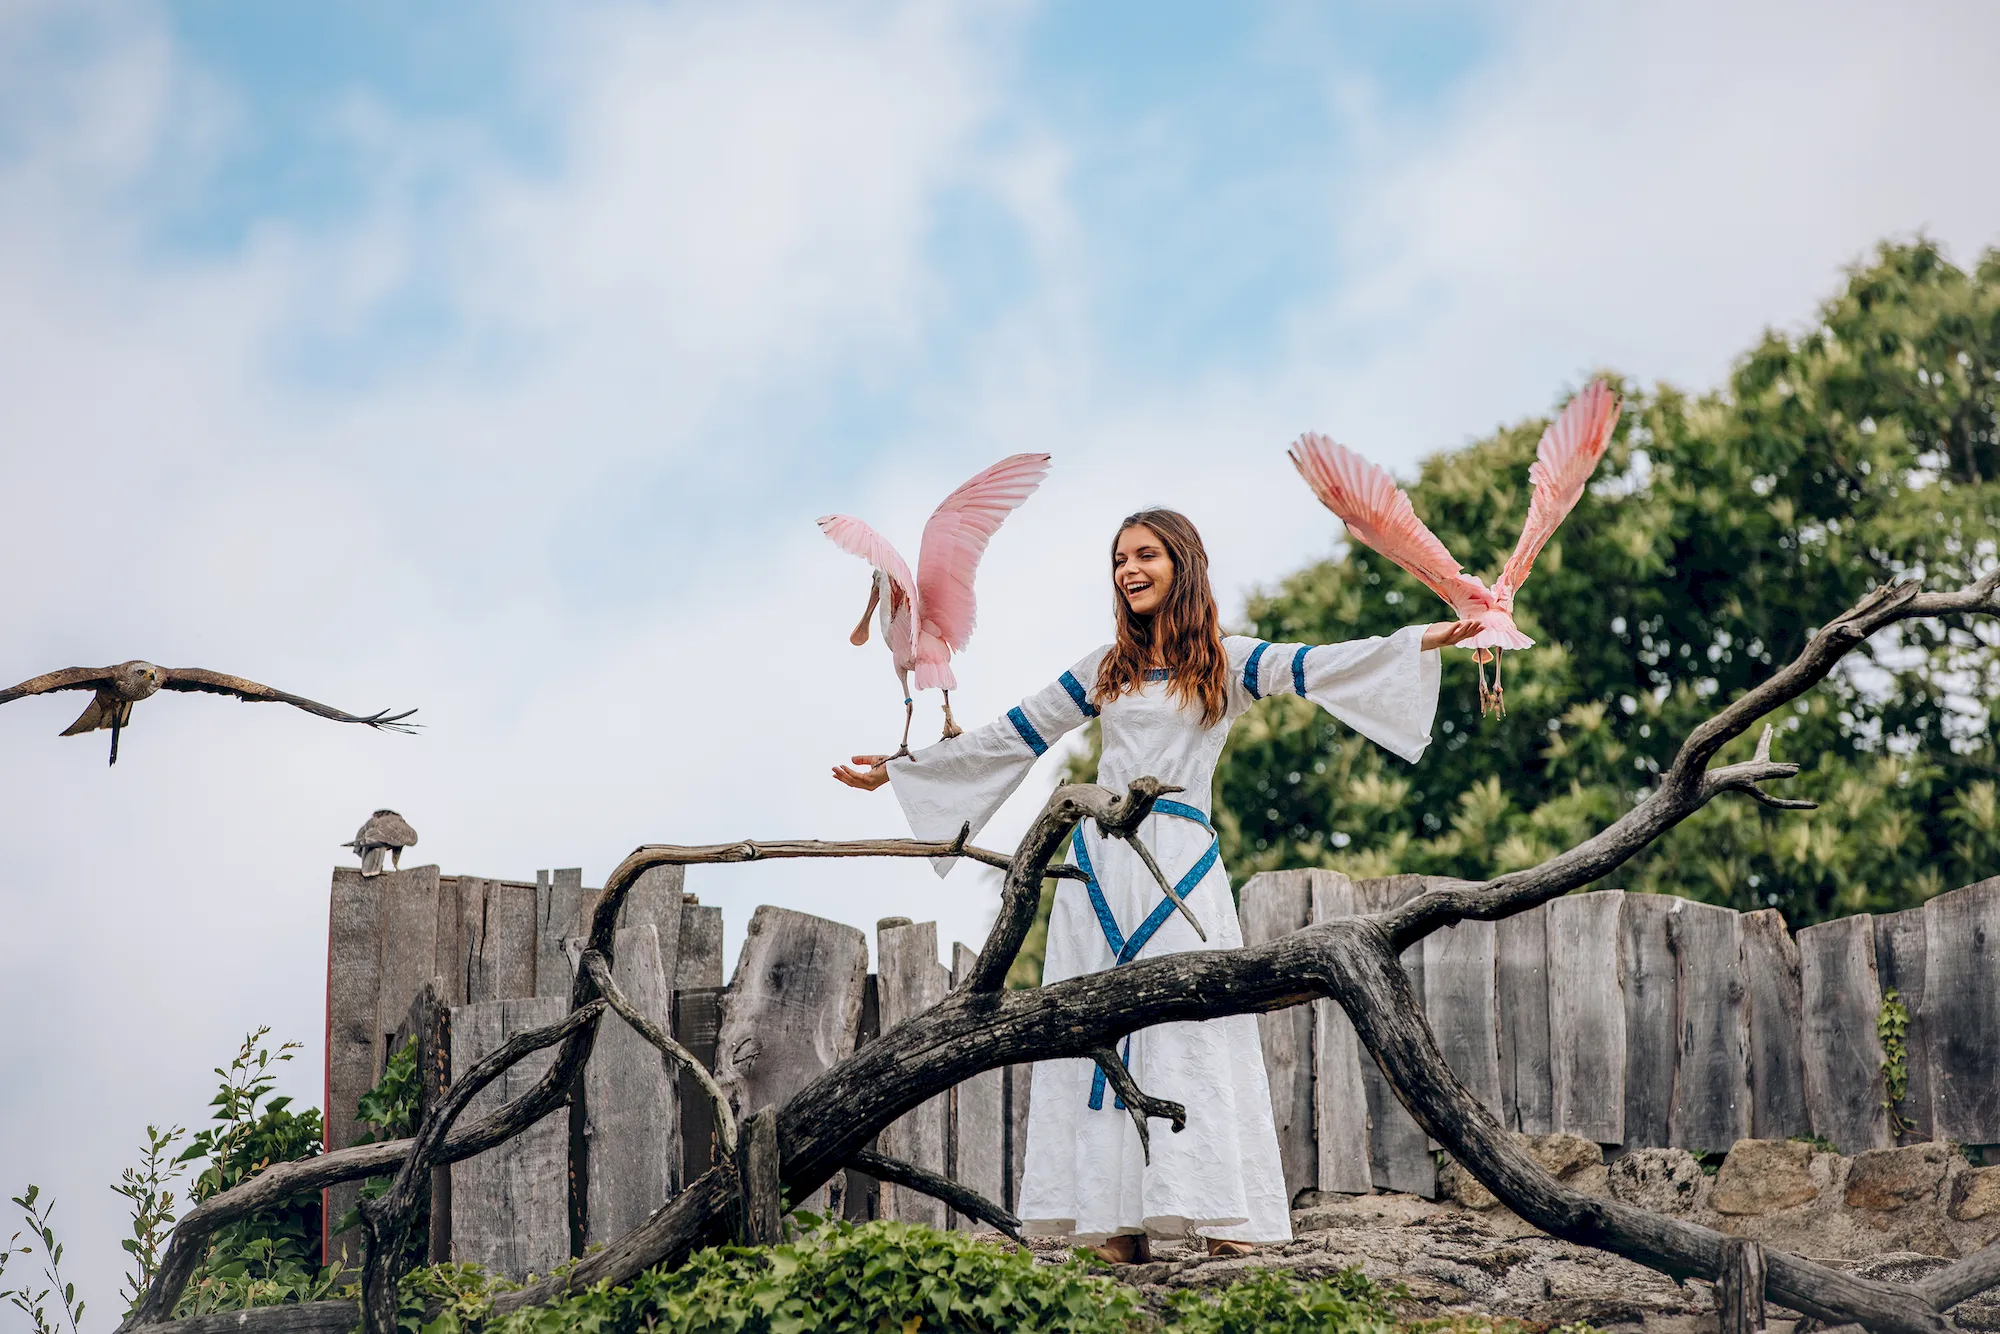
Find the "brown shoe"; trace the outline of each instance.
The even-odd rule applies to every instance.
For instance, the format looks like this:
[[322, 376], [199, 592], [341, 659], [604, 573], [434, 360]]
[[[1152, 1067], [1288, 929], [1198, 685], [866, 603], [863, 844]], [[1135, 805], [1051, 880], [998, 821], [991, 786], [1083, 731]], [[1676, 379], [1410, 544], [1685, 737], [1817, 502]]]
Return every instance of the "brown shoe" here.
[[1232, 1240], [1209, 1237], [1205, 1238], [1207, 1254], [1212, 1257], [1241, 1257], [1253, 1254], [1257, 1248], [1253, 1244]]
[[1148, 1263], [1152, 1260], [1148, 1238], [1144, 1233], [1134, 1234], [1117, 1234], [1107, 1238], [1104, 1243], [1091, 1248], [1094, 1254], [1108, 1263], [1120, 1264]]

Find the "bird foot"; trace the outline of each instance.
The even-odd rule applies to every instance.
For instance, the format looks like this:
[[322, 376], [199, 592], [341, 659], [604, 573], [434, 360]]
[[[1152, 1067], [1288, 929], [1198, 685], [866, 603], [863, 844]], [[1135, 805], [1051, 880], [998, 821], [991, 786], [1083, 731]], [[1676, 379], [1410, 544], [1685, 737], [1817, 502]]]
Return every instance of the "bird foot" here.
[[952, 721], [948, 719], [941, 735], [941, 740], [950, 740], [962, 735], [963, 730]]

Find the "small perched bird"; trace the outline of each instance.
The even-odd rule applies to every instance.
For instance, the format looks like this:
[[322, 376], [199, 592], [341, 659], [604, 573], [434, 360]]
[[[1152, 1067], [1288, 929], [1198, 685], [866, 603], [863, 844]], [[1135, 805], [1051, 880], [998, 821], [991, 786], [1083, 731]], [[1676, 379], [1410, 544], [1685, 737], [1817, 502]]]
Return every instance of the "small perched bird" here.
[[957, 686], [950, 665], [951, 654], [967, 647], [975, 622], [974, 576], [986, 546], [1008, 514], [1026, 500], [1047, 476], [1051, 455], [1025, 452], [1007, 457], [962, 484], [938, 506], [924, 528], [916, 579], [895, 549], [863, 521], [839, 514], [819, 518], [820, 529], [843, 549], [874, 566], [869, 602], [849, 641], [857, 646], [867, 643], [869, 618], [879, 610], [882, 634], [891, 651], [906, 708], [906, 725], [898, 756], [907, 756], [913, 705], [909, 676], [914, 669], [916, 689], [940, 688], [944, 692], [945, 740], [961, 734], [951, 715], [949, 692]]
[[385, 852], [391, 857], [393, 869], [400, 870], [400, 852], [418, 842], [418, 835], [403, 817], [393, 810], [381, 809], [375, 811], [361, 827], [353, 841], [342, 845], [353, 850], [361, 859], [361, 872], [364, 877], [380, 875]]
[[[1621, 403], [1601, 379], [1579, 392], [1542, 436], [1529, 475], [1532, 491], [1527, 519], [1515, 549], [1492, 587], [1468, 573], [1415, 514], [1409, 498], [1387, 471], [1325, 437], [1308, 432], [1289, 450], [1292, 462], [1323, 504], [1343, 521], [1352, 536], [1394, 562], [1443, 598], [1461, 619], [1476, 621], [1484, 628], [1464, 644], [1476, 651], [1482, 714], [1505, 714], [1498, 651], [1530, 647], [1534, 643], [1512, 621], [1513, 602], [1537, 555], [1578, 500], [1606, 448], [1620, 415]], [[1494, 663], [1493, 684], [1488, 687], [1483, 666]]]
[[234, 695], [247, 702], [281, 702], [338, 722], [357, 723], [383, 730], [411, 732], [417, 725], [402, 722], [417, 710], [358, 716], [245, 679], [200, 668], [164, 668], [139, 659], [103, 668], [70, 667], [31, 679], [0, 692], [0, 705], [28, 696], [67, 690], [94, 690], [95, 697], [63, 735], [68, 736], [108, 728], [112, 733], [109, 763], [116, 764], [121, 730], [129, 725], [133, 706], [162, 690]]

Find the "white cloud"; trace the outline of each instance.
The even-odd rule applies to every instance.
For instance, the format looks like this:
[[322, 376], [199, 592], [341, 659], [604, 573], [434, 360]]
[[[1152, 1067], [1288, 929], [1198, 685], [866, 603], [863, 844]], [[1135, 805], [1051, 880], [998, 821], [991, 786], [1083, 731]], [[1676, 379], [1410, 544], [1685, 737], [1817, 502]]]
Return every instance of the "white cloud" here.
[[[809, 526], [827, 509], [860, 513], [910, 548], [934, 500], [1001, 452], [1050, 448], [1058, 468], [988, 555], [979, 635], [959, 666], [964, 719], [991, 716], [1098, 642], [1106, 619], [1099, 563], [1117, 517], [1154, 500], [1186, 507], [1207, 533], [1225, 601], [1331, 547], [1333, 525], [1292, 477], [1281, 448], [1301, 428], [1325, 429], [1399, 465], [1535, 409], [1594, 364], [1708, 384], [1765, 322], [1796, 323], [1878, 236], [1928, 226], [1966, 258], [1992, 235], [2000, 181], [1968, 168], [2000, 99], [1972, 62], [1994, 45], [1987, 11], [1901, 10], [1894, 25], [1827, 7], [1530, 10], [1502, 25], [1502, 49], [1418, 122], [1331, 79], [1329, 100], [1365, 165], [1337, 176], [1304, 144], [1300, 171], [1325, 171], [1323, 239], [1353, 278], [1271, 309], [1289, 335], [1270, 366], [1149, 379], [1103, 341], [1078, 145], [1104, 128], [1054, 119], [1017, 63], [1014, 11], [605, 8], [540, 34], [529, 95], [555, 146], [546, 160], [514, 161], [477, 128], [351, 99], [328, 116], [372, 164], [368, 193], [337, 227], [263, 221], [237, 250], [163, 251], [150, 213], [194, 195], [249, 113], [154, 20], [104, 17], [67, 63], [34, 60], [45, 13], [0, 23], [3, 105], [31, 104], [0, 161], [0, 351], [8, 394], [0, 529], [1, 599], [14, 675], [135, 655], [237, 670], [348, 708], [422, 705], [427, 734], [400, 740], [202, 697], [147, 702], [109, 774], [97, 738], [57, 740], [80, 698], [0, 708], [0, 1012], [0, 1185], [37, 1180], [62, 1198], [76, 1271], [108, 1319], [118, 1260], [112, 1181], [146, 1120], [199, 1115], [212, 1066], [258, 1021], [309, 1044], [294, 1088], [317, 1101], [327, 867], [368, 809], [402, 809], [446, 871], [514, 876], [579, 863], [592, 883], [637, 842], [896, 833], [893, 799], [836, 788], [824, 766], [894, 739], [901, 716], [885, 654], [845, 646], [866, 578]], [[689, 886], [725, 908], [732, 945], [760, 901], [868, 924], [889, 913], [940, 920], [940, 939], [976, 941], [994, 904], [992, 880], [964, 870], [940, 885], [921, 864], [784, 864], [694, 872]], [[1021, 234], [1028, 277], [991, 318], [963, 319], [934, 233], [942, 199], [970, 194]], [[1032, 783], [984, 838], [1007, 847], [1047, 786]], [[417, 298], [448, 332], [406, 340], [395, 312]], [[854, 395], [891, 405], [855, 426]]]

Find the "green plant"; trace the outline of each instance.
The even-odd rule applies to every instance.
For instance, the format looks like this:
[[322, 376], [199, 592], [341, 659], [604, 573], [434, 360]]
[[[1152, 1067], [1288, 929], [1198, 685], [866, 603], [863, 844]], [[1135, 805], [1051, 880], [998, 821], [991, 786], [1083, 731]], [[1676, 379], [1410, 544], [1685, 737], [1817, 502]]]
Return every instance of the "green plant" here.
[[1226, 1286], [1204, 1289], [1184, 1289], [1170, 1294], [1165, 1303], [1168, 1327], [1178, 1334], [1312, 1334], [1321, 1330], [1338, 1334], [1393, 1334], [1398, 1326], [1388, 1302], [1393, 1295], [1366, 1278], [1358, 1269], [1349, 1269], [1330, 1279], [1300, 1282], [1279, 1269], [1257, 1270]]
[[[1080, 1260], [1042, 1266], [1019, 1250], [907, 1223], [838, 1221], [772, 1248], [723, 1247], [695, 1253], [680, 1269], [647, 1271], [623, 1289], [594, 1288], [548, 1306], [513, 1312], [487, 1323], [487, 1334], [635, 1334], [689, 1334], [728, 1331], [750, 1334], [910, 1334], [925, 1330], [988, 1334], [1064, 1331], [1068, 1334], [1132, 1334], [1147, 1327], [1146, 1315], [1133, 1293]], [[456, 1334], [454, 1327], [425, 1330], [425, 1334]]]
[[[215, 1124], [197, 1133], [175, 1163], [206, 1161], [189, 1188], [192, 1202], [199, 1203], [251, 1177], [273, 1163], [315, 1157], [322, 1149], [322, 1124], [319, 1110], [292, 1111], [290, 1097], [274, 1096], [277, 1067], [293, 1059], [299, 1043], [285, 1043], [274, 1051], [265, 1046], [268, 1026], [249, 1033], [229, 1066], [215, 1068], [223, 1083], [212, 1101]], [[316, 1193], [308, 1192], [281, 1201], [219, 1231], [175, 1309], [182, 1316], [290, 1301], [316, 1300], [333, 1290], [338, 1271], [318, 1266], [322, 1215]]]
[[1806, 1144], [1818, 1151], [1837, 1154], [1842, 1152], [1833, 1142], [1816, 1133], [1802, 1135], [1796, 1135], [1788, 1137], [1788, 1142], [1797, 1142]]
[[[389, 1055], [382, 1077], [357, 1101], [357, 1119], [365, 1128], [355, 1143], [383, 1142], [415, 1135], [420, 1120], [421, 1085], [415, 1036]], [[415, 1264], [428, 1254], [428, 1216], [427, 1205], [406, 1243], [406, 1256]], [[358, 1192], [361, 1200], [377, 1199], [388, 1192], [394, 1179], [388, 1175], [365, 1179]], [[362, 1221], [357, 1207], [346, 1210], [335, 1225], [336, 1235], [360, 1227]]]
[[[63, 1281], [60, 1271], [63, 1248], [52, 1228], [53, 1199], [42, 1205], [40, 1187], [30, 1183], [22, 1196], [11, 1198], [27, 1222], [31, 1243], [14, 1250], [14, 1243], [20, 1241], [21, 1233], [15, 1233], [5, 1249], [0, 1249], [0, 1278], [11, 1258], [32, 1255], [34, 1242], [41, 1243], [44, 1262], [42, 1277], [48, 1286], [35, 1291], [29, 1286], [0, 1289], [0, 1296], [30, 1318], [37, 1334], [60, 1334], [66, 1320], [69, 1334], [76, 1334], [86, 1303], [77, 1299], [74, 1284]], [[59, 1302], [55, 1319], [50, 1317], [46, 1305], [53, 1294]]]
[[455, 1334], [482, 1326], [487, 1318], [494, 1294], [517, 1289], [518, 1285], [472, 1264], [457, 1263], [420, 1267], [407, 1272], [399, 1284], [398, 1325], [403, 1334]]
[[120, 1182], [110, 1188], [131, 1202], [132, 1235], [120, 1241], [137, 1266], [127, 1274], [121, 1295], [127, 1298], [127, 1314], [137, 1305], [158, 1269], [160, 1252], [175, 1220], [175, 1195], [167, 1188], [181, 1173], [185, 1164], [173, 1157], [173, 1149], [187, 1133], [183, 1127], [171, 1126], [165, 1131], [148, 1124], [139, 1167], [124, 1169]]
[[1908, 1093], [1907, 1034], [1911, 1014], [1895, 988], [1884, 990], [1877, 1020], [1877, 1032], [1883, 1052], [1882, 1068], [1885, 1092], [1883, 1106], [1888, 1116], [1892, 1139], [1915, 1128], [1898, 1110]]

